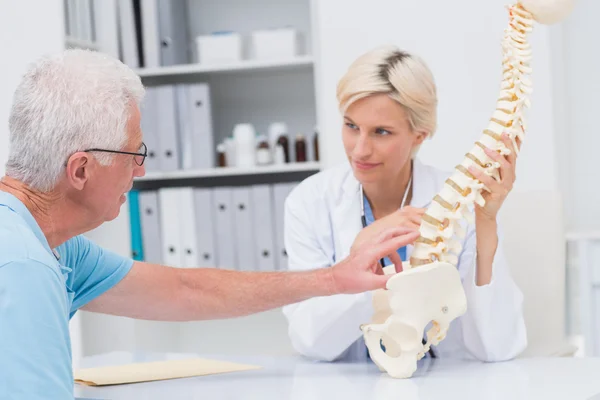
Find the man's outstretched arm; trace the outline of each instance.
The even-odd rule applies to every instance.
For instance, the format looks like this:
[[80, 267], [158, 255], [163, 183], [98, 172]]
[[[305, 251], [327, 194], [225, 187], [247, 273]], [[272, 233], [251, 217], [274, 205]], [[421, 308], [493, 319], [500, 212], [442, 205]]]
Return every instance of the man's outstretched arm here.
[[181, 269], [140, 262], [136, 262], [126, 277], [114, 287], [84, 307], [86, 310], [141, 319], [183, 321], [237, 317], [268, 310], [314, 297], [346, 293], [358, 293], [383, 288], [390, 276], [382, 273], [379, 260], [385, 256], [390, 257], [394, 263], [401, 263], [395, 250], [416, 240], [418, 232], [403, 228], [392, 228], [354, 249], [348, 257], [331, 267], [299, 272], [243, 272], [209, 268]]

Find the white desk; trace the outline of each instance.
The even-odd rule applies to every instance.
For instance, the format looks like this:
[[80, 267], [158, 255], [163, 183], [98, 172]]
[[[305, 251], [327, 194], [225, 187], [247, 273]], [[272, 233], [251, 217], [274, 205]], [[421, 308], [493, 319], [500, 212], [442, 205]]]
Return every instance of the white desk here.
[[[522, 359], [501, 363], [483, 363], [468, 361], [424, 359], [419, 364], [419, 368], [412, 379], [397, 380], [380, 373], [373, 363], [349, 364], [317, 363], [298, 358], [272, 358], [200, 356], [204, 358], [218, 359], [260, 365], [263, 369], [236, 373], [136, 384], [100, 387], [75, 386], [75, 396], [85, 398], [106, 399], [274, 399], [331, 400], [335, 398], [342, 400], [360, 399], [443, 400], [459, 399], [464, 400], [498, 399], [507, 400], [533, 399], [558, 400], [600, 399], [600, 358], [552, 358]], [[87, 367], [181, 358], [193, 356], [172, 354], [133, 355], [128, 353], [112, 353], [84, 359], [83, 366]]]

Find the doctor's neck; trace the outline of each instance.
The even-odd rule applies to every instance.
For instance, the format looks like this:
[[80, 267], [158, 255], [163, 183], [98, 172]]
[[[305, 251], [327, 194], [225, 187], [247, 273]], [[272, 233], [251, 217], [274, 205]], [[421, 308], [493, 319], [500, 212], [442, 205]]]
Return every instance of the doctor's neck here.
[[363, 183], [363, 189], [371, 207], [375, 220], [384, 217], [396, 211], [401, 207], [403, 199], [407, 190], [408, 190], [404, 206], [409, 205], [412, 197], [412, 186], [408, 187], [409, 182], [412, 174], [412, 161], [408, 161], [405, 165], [397, 174], [390, 176], [388, 175], [376, 181]]

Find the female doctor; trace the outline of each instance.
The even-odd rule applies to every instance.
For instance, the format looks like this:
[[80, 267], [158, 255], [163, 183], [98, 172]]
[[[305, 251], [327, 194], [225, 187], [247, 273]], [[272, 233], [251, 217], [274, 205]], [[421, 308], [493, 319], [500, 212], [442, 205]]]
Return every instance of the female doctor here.
[[[437, 96], [433, 76], [422, 60], [394, 47], [374, 49], [358, 58], [338, 83], [337, 98], [343, 118], [342, 135], [348, 163], [321, 172], [306, 179], [292, 191], [285, 203], [285, 244], [291, 270], [304, 270], [315, 266], [328, 267], [347, 256], [352, 247], [390, 226], [418, 227], [425, 208], [451, 174], [423, 164], [414, 157], [424, 139], [432, 136], [436, 128]], [[523, 351], [527, 344], [526, 331], [522, 310], [523, 295], [510, 276], [498, 233], [497, 215], [515, 180], [515, 153], [506, 157], [490, 151], [489, 155], [501, 163], [499, 182], [475, 170], [471, 172], [491, 190], [483, 195], [487, 202], [484, 207], [476, 207], [474, 226], [470, 226], [464, 239], [458, 265], [468, 303], [468, 312], [452, 323], [445, 339], [431, 350], [430, 356], [437, 357], [475, 358], [484, 361], [497, 361], [511, 359]], [[289, 334], [293, 347], [304, 356], [320, 360], [368, 360], [368, 353], [359, 326], [370, 321], [373, 311], [370, 293], [315, 298], [287, 306], [283, 310], [289, 322]], [[402, 260], [409, 260], [413, 245], [397, 250]], [[512, 149], [510, 140], [503, 138], [507, 146]]]

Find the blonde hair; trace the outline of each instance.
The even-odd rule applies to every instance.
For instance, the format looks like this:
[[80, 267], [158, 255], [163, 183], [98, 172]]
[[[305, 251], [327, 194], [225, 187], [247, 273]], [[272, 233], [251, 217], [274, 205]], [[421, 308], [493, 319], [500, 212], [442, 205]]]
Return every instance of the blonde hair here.
[[343, 113], [355, 102], [363, 98], [377, 94], [387, 94], [392, 99], [398, 102], [406, 111], [410, 126], [413, 131], [425, 132], [429, 138], [433, 135], [437, 127], [437, 93], [433, 75], [423, 60], [416, 56], [400, 50], [394, 46], [387, 46], [372, 50], [358, 57], [350, 66], [346, 73], [339, 82], [337, 88], [337, 98], [340, 111]]

